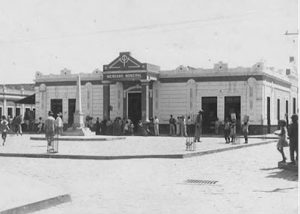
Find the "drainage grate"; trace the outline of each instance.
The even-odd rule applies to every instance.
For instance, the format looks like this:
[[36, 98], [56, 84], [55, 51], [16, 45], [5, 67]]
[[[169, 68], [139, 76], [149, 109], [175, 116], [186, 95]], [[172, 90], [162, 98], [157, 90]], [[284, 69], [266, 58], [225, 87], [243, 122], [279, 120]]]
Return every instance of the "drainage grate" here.
[[206, 185], [207, 184], [212, 185], [210, 184], [215, 184], [219, 181], [207, 180], [201, 180], [189, 179], [185, 181], [185, 183], [192, 184]]

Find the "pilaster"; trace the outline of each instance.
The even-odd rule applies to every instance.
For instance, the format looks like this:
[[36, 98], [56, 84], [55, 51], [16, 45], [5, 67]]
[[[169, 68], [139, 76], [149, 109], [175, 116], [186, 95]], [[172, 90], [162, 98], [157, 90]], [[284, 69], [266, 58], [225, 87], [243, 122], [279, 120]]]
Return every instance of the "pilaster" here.
[[103, 118], [105, 119], [109, 119], [110, 117], [110, 81], [102, 81], [103, 87]]
[[142, 91], [142, 121], [148, 121], [149, 119], [149, 87], [150, 81], [146, 80], [147, 81], [141, 81]]

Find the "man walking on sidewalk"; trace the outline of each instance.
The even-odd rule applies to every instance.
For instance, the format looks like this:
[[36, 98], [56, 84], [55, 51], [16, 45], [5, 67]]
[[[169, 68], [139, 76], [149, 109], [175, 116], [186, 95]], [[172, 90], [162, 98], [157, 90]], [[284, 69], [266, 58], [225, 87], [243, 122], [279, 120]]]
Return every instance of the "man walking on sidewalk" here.
[[54, 146], [53, 145], [55, 133], [55, 120], [53, 116], [53, 112], [51, 111], [48, 112], [48, 117], [45, 121], [45, 135], [47, 142], [48, 146], [47, 147], [47, 152], [51, 152], [53, 149], [49, 149]]
[[2, 119], [0, 125], [0, 130], [2, 133], [2, 137], [3, 141], [2, 145], [4, 146], [6, 141], [7, 136], [7, 132], [9, 131], [8, 121], [7, 121], [5, 116], [3, 115], [1, 119]]

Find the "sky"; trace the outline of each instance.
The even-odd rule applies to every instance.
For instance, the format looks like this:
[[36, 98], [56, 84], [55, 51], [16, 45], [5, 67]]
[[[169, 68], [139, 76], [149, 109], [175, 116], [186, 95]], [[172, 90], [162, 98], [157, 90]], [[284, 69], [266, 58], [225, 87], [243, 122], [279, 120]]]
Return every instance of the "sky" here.
[[59, 74], [63, 68], [70, 69], [72, 73], [89, 73], [97, 69], [103, 70], [103, 64], [108, 64], [118, 56], [120, 52], [129, 51], [133, 57], [143, 63], [148, 63], [159, 65], [162, 70], [174, 69], [180, 65], [207, 68], [212, 68], [214, 63], [221, 61], [227, 63], [229, 67], [245, 66], [249, 67], [260, 61], [264, 61], [267, 65], [282, 69], [287, 66], [289, 56], [297, 54], [297, 37], [283, 35], [287, 32], [297, 32], [298, 26], [297, 20], [298, 14], [297, 0], [150, 0], [25, 0], [0, 0], [0, 84], [19, 83], [33, 83], [36, 70], [46, 74]]

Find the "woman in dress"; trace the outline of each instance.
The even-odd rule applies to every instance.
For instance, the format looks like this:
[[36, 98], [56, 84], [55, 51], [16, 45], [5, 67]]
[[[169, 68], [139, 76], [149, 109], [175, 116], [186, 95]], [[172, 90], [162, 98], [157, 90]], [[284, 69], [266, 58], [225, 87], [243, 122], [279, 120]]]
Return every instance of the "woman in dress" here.
[[282, 157], [283, 160], [281, 162], [285, 163], [286, 162], [286, 158], [284, 152], [284, 147], [288, 147], [287, 137], [287, 133], [286, 122], [285, 120], [280, 120], [279, 123], [280, 128], [279, 132], [277, 131], [274, 133], [279, 136], [278, 142], [277, 145], [277, 150], [281, 153]]

